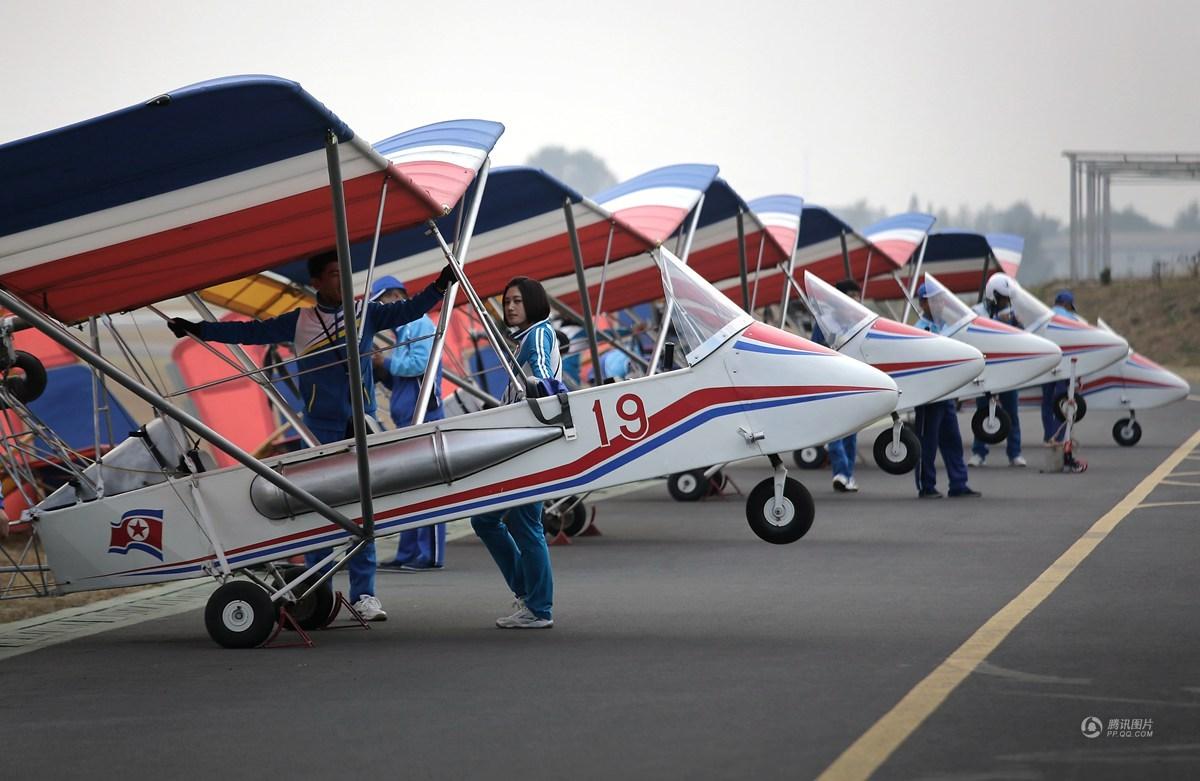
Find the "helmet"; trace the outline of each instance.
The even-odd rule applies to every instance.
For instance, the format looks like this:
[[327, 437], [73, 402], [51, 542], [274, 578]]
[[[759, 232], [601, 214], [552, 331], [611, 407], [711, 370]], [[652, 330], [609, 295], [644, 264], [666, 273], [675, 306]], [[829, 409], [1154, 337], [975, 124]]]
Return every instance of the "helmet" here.
[[995, 303], [997, 294], [1011, 299], [1018, 286], [1014, 279], [1003, 273], [996, 273], [989, 278], [986, 284], [984, 298], [990, 302]]

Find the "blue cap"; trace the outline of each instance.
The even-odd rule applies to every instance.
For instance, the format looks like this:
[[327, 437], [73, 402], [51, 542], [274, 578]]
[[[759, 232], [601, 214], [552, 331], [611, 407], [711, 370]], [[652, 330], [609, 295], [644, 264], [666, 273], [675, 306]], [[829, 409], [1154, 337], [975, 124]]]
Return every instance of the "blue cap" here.
[[927, 288], [927, 283], [922, 283], [918, 288], [917, 294], [920, 299], [928, 298], [931, 291]]
[[370, 298], [371, 301], [377, 300], [381, 296], [388, 290], [398, 289], [403, 291], [407, 294], [407, 289], [404, 283], [399, 280], [395, 277], [390, 275], [385, 275], [374, 282], [372, 286]]
[[1062, 289], [1057, 292], [1054, 301], [1055, 304], [1065, 304], [1074, 307], [1074, 297], [1072, 292], [1068, 289]]

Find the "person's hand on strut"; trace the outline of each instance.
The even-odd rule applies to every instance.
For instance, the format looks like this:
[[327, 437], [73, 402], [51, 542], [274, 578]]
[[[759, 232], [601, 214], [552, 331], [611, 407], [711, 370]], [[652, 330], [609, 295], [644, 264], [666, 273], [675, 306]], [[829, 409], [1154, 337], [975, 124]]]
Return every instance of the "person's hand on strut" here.
[[200, 324], [180, 318], [172, 318], [167, 321], [168, 327], [177, 339], [190, 335], [200, 338]]

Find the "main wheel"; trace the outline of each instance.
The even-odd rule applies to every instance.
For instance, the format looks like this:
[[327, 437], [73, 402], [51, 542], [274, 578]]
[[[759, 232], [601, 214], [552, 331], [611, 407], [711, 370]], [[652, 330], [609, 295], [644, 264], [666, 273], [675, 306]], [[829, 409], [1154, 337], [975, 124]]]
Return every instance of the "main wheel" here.
[[897, 475], [908, 473], [915, 467], [921, 456], [921, 446], [918, 437], [910, 428], [902, 425], [899, 436], [899, 441], [893, 446], [892, 428], [888, 428], [881, 432], [874, 442], [873, 451], [874, 457], [879, 467], [886, 472]]
[[802, 448], [794, 451], [793, 458], [798, 468], [802, 469], [811, 470], [820, 469], [827, 463], [828, 455], [824, 446], [819, 445]]
[[972, 418], [972, 431], [976, 439], [991, 445], [998, 444], [1005, 441], [1011, 429], [1011, 419], [1007, 412], [1001, 407], [997, 405], [994, 417], [989, 417], [987, 408], [978, 409]]
[[774, 482], [772, 478], [768, 478], [759, 483], [751, 492], [746, 502], [746, 516], [751, 529], [764, 541], [774, 544], [789, 544], [801, 538], [811, 529], [815, 514], [815, 508], [810, 492], [798, 481], [789, 477], [785, 481], [782, 505], [777, 515], [774, 498]]
[[710, 480], [704, 477], [704, 470], [700, 469], [671, 474], [668, 479], [668, 489], [671, 496], [677, 501], [686, 502], [698, 501], [708, 495], [710, 488]]
[[1126, 447], [1131, 447], [1135, 445], [1140, 441], [1142, 434], [1142, 430], [1140, 424], [1135, 420], [1124, 418], [1117, 421], [1112, 428], [1112, 435], [1117, 444]]
[[207, 631], [215, 642], [226, 648], [254, 648], [265, 642], [270, 635], [276, 620], [276, 611], [268, 593], [257, 584], [244, 580], [233, 580], [222, 585], [211, 595], [205, 609], [205, 623]]
[[[40, 397], [45, 390], [48, 379], [46, 369], [40, 360], [32, 354], [21, 350], [16, 350], [13, 364], [4, 371], [3, 383], [10, 394], [22, 403], [28, 403]], [[8, 405], [0, 400], [0, 409], [6, 409]]]
[[[303, 630], [313, 630], [321, 628], [328, 624], [333, 612], [336, 599], [331, 580], [327, 580], [317, 590], [294, 603], [287, 603], [288, 612]], [[287, 582], [291, 582], [308, 569], [297, 564], [280, 568], [281, 573]], [[311, 584], [311, 579], [296, 588], [301, 593], [305, 592]], [[320, 575], [313, 575], [314, 580]]]
[[[1058, 420], [1063, 421], [1067, 420], [1067, 404], [1068, 398], [1067, 394], [1063, 393], [1055, 397], [1053, 409], [1055, 415]], [[1074, 399], [1076, 408], [1076, 412], [1074, 422], [1078, 423], [1086, 416], [1087, 404], [1084, 397], [1077, 394]]]
[[[547, 535], [556, 536], [560, 531], [571, 537], [578, 535], [586, 528], [588, 517], [587, 509], [583, 502], [572, 497], [571, 501], [562, 503], [564, 508], [569, 506], [568, 510], [561, 508], [553, 512], [543, 511], [542, 523]], [[551, 506], [554, 502], [547, 502], [547, 507]]]

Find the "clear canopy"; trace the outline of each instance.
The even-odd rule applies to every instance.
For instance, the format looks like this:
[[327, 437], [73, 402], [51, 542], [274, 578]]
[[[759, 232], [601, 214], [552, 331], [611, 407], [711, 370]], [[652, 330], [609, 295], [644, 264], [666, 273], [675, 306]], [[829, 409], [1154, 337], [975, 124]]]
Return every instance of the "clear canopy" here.
[[830, 347], [836, 350], [848, 341], [864, 327], [879, 316], [861, 304], [809, 272], [805, 272], [805, 287], [808, 304]]
[[964, 327], [976, 317], [976, 313], [931, 274], [926, 273], [923, 285], [932, 318], [942, 335], [949, 336]]
[[752, 321], [751, 317], [666, 249], [658, 248], [655, 252], [662, 275], [664, 291], [672, 307], [671, 323], [675, 331], [677, 341], [689, 365], [696, 364]]
[[1051, 309], [1014, 281], [1011, 299], [1014, 314], [1023, 328], [1030, 331], [1037, 329], [1054, 315]]

